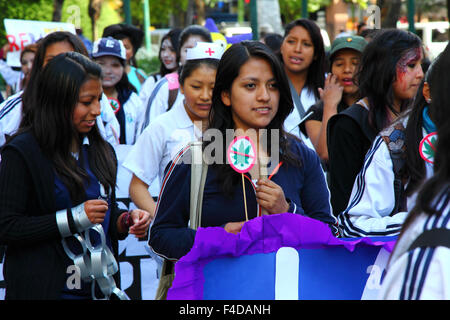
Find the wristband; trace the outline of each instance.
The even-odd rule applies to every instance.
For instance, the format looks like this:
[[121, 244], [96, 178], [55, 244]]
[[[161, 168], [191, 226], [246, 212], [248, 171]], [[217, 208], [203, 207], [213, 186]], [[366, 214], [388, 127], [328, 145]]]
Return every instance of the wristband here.
[[286, 199], [289, 205], [288, 212], [291, 213], [296, 213], [297, 207], [295, 203], [289, 199]]
[[56, 212], [56, 220], [58, 229], [62, 237], [64, 238], [72, 235], [70, 229], [67, 215], [68, 213], [68, 209], [64, 209]]
[[128, 229], [133, 225], [133, 221], [131, 215], [130, 216], [129, 212], [125, 212], [122, 216], [121, 220], [121, 224], [124, 229]]

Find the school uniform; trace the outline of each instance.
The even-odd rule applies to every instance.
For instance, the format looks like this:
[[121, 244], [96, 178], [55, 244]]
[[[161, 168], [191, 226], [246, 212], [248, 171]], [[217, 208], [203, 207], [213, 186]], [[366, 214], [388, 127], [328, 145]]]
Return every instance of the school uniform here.
[[[21, 91], [10, 97], [1, 104], [0, 105], [0, 146], [4, 145], [7, 137], [12, 135], [17, 132], [22, 118], [22, 95], [23, 91]], [[101, 114], [97, 119], [97, 125], [101, 134], [110, 144], [115, 145], [118, 143], [118, 138], [120, 135], [120, 128], [117, 120], [106, 96], [103, 93], [101, 100], [100, 99]]]
[[[291, 93], [293, 97], [294, 107], [293, 111], [288, 115], [284, 122], [284, 127], [285, 131], [289, 133], [294, 135], [300, 139], [311, 149], [315, 150], [310, 140], [300, 129], [300, 125], [302, 121], [302, 118], [298, 109], [300, 106], [297, 105], [296, 100], [294, 96], [295, 94], [300, 100], [304, 111], [308, 110], [311, 106], [317, 102], [317, 100], [313, 92], [304, 86], [299, 96], [291, 87]], [[307, 115], [307, 113], [304, 114]]]
[[118, 198], [129, 198], [129, 185], [132, 177], [130, 172], [122, 166], [123, 162], [134, 144], [137, 140], [139, 134], [138, 130], [143, 117], [144, 110], [141, 101], [136, 93], [130, 90], [118, 90], [120, 108], [114, 112], [115, 114], [120, 126], [120, 130], [121, 134], [119, 139], [120, 143], [113, 146], [117, 154], [118, 164], [118, 169], [116, 193]]
[[[346, 209], [350, 198], [353, 185], [355, 181], [356, 177], [363, 167], [365, 156], [370, 148], [378, 132], [372, 129], [368, 123], [368, 108], [362, 105], [363, 101], [360, 100], [357, 104], [354, 104], [343, 111], [331, 117], [328, 122], [327, 129], [327, 143], [329, 159], [328, 161], [329, 184], [331, 195], [331, 202], [334, 215], [337, 216]], [[359, 121], [347, 115], [356, 109], [360, 111], [366, 116]]]
[[[52, 162], [45, 157], [31, 132], [26, 132], [17, 136], [2, 149], [3, 160], [0, 165], [0, 243], [7, 246], [4, 263], [4, 273], [6, 285], [6, 299], [60, 299], [63, 295], [64, 287], [67, 277], [67, 267], [73, 264], [64, 251], [61, 241], [62, 239], [55, 217], [56, 211], [72, 204], [67, 190], [56, 176]], [[128, 234], [119, 234], [117, 228], [117, 220], [122, 212], [116, 207], [114, 189], [108, 200], [110, 207], [107, 221], [104, 226], [108, 235], [110, 248], [118, 260], [118, 240], [124, 239]], [[89, 176], [85, 201], [89, 199], [97, 199], [100, 191], [98, 180], [89, 168], [88, 161], [81, 165], [85, 167]], [[71, 215], [68, 215], [69, 227], [73, 235], [77, 232]], [[84, 145], [81, 150], [87, 160], [89, 145]], [[119, 278], [119, 273], [115, 273], [116, 283], [120, 283]]]
[[150, 75], [141, 86], [141, 88], [139, 92], [139, 96], [141, 100], [144, 105], [147, 105], [149, 99], [153, 90], [155, 87], [157, 81], [161, 79], [161, 75], [159, 73], [154, 75]]
[[450, 300], [450, 248], [444, 246], [428, 247], [419, 247], [409, 251], [410, 246], [423, 232], [437, 228], [450, 229], [450, 190], [447, 184], [441, 194], [437, 197], [432, 206], [438, 213], [431, 216], [423, 213], [417, 216], [415, 219], [403, 233], [398, 241], [390, 259], [385, 277], [382, 281], [381, 287], [379, 295], [379, 299], [397, 300], [415, 300], [419, 299], [444, 300]]
[[[169, 85], [168, 81], [166, 77], [162, 77], [155, 85], [155, 90], [159, 83], [160, 87], [156, 93], [155, 97], [150, 105], [149, 120], [149, 124], [160, 115], [164, 113], [168, 110], [169, 100]], [[184, 96], [178, 89], [178, 93], [174, 105], [179, 102], [184, 100]]]
[[21, 88], [21, 83], [24, 77], [24, 75], [22, 71], [17, 71], [7, 64], [5, 60], [1, 59], [0, 60], [0, 74], [7, 84], [12, 87], [14, 93], [20, 92]]
[[179, 151], [190, 142], [196, 140], [200, 139], [202, 135], [201, 130], [197, 128], [189, 117], [185, 109], [183, 101], [180, 101], [174, 105], [172, 109], [156, 118], [142, 133], [124, 161], [123, 166], [129, 170], [147, 185], [151, 186], [152, 196], [158, 196], [164, 172], [168, 164]]
[[[364, 165], [355, 180], [349, 202], [348, 206], [343, 212], [338, 215], [338, 219], [343, 229], [343, 236], [348, 237], [389, 236], [397, 235], [400, 231], [403, 223], [409, 211], [414, 207], [417, 194], [415, 193], [406, 199], [406, 208], [402, 208], [400, 212], [393, 213], [396, 202], [394, 187], [394, 181], [395, 177], [393, 167], [393, 162], [387, 145], [380, 134], [374, 141], [365, 158]], [[425, 161], [426, 174], [426, 178], [433, 176], [433, 165]], [[422, 135], [426, 135], [425, 128]], [[405, 126], [407, 119], [404, 119]]]
[[133, 66], [130, 66], [130, 71], [127, 75], [129, 81], [136, 89], [138, 93], [140, 92], [142, 84], [146, 80], [147, 76], [144, 74], [142, 70], [137, 68]]
[[[192, 247], [196, 231], [188, 227], [189, 218], [190, 198], [191, 157], [190, 148], [187, 147], [178, 155], [169, 167], [163, 182], [162, 188], [156, 210], [154, 222], [149, 234], [149, 245], [155, 253], [167, 259], [174, 260], [178, 259], [187, 253]], [[329, 200], [329, 194], [317, 154], [299, 141], [290, 138], [292, 151], [302, 162], [302, 166], [298, 168], [283, 162], [271, 179], [281, 187], [289, 204], [289, 212], [304, 215], [324, 222], [330, 225], [333, 232], [338, 233], [336, 219], [332, 216]], [[232, 195], [225, 195], [222, 190], [222, 183], [214, 166], [209, 166], [206, 179], [203, 195], [201, 227], [222, 227], [229, 222], [245, 221], [245, 214], [243, 188], [240, 183], [235, 186]], [[245, 173], [245, 187], [247, 208], [249, 220], [261, 214], [256, 200], [255, 186], [250, 175]]]

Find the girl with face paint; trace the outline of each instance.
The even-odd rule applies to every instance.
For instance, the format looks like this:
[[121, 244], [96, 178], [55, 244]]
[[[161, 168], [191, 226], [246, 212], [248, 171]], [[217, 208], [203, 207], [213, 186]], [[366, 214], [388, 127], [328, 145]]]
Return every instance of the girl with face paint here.
[[[371, 156], [365, 158], [364, 167], [357, 176], [356, 181], [364, 182], [354, 184], [348, 208], [338, 216], [346, 237], [381, 236], [392, 236], [398, 234], [408, 213], [415, 205], [417, 193], [424, 181], [432, 176], [434, 163], [428, 158], [423, 159], [421, 155], [422, 141], [427, 141], [428, 137], [436, 132], [436, 114], [441, 109], [445, 109], [445, 105], [432, 105], [431, 89], [435, 86], [434, 82], [439, 71], [435, 67], [444, 56], [440, 56], [434, 61], [420, 85], [411, 107], [389, 126], [381, 131], [374, 141], [370, 150]], [[412, 84], [404, 78], [411, 77], [413, 62], [410, 67], [404, 63], [413, 61], [420, 52], [413, 49], [404, 56], [399, 62], [399, 68], [405, 68], [398, 71], [403, 78], [404, 83], [398, 85], [404, 90], [400, 91], [406, 95]], [[391, 156], [390, 149], [395, 149], [397, 155], [401, 155], [404, 161], [400, 162]], [[401, 179], [398, 179], [397, 173], [401, 173]], [[396, 193], [395, 186], [399, 185]]]
[[[424, 87], [423, 97], [426, 98], [424, 113], [417, 115], [424, 120], [426, 129], [432, 121], [438, 138], [434, 158], [434, 175], [428, 179], [420, 189], [414, 208], [410, 208], [410, 212], [404, 223], [386, 269], [387, 271], [381, 286], [379, 298], [393, 300], [419, 299], [424, 300], [449, 300], [450, 249], [448, 245], [448, 234], [450, 227], [450, 212], [449, 208], [450, 198], [450, 115], [448, 102], [450, 98], [450, 93], [448, 89], [450, 85], [450, 48], [448, 44], [442, 54], [435, 59], [427, 72]], [[429, 240], [421, 241], [421, 246], [415, 246], [416, 240], [426, 233], [436, 242], [432, 245]], [[409, 276], [419, 269], [417, 276]]]
[[377, 31], [376, 36], [366, 47], [362, 55], [360, 64], [356, 76], [356, 81], [359, 87], [359, 101], [342, 112], [329, 119], [328, 126], [329, 182], [331, 194], [331, 201], [335, 215], [340, 214], [347, 206], [356, 176], [363, 166], [365, 156], [377, 134], [396, 119], [407, 108], [414, 97], [423, 77], [421, 66], [422, 58], [421, 40], [415, 35], [409, 32], [391, 29]]
[[120, 126], [120, 136], [119, 138], [120, 144], [134, 144], [137, 137], [136, 133], [142, 111], [141, 103], [134, 87], [128, 80], [125, 70], [126, 54], [126, 50], [122, 42], [111, 37], [103, 38], [95, 42], [92, 53], [92, 58], [102, 67], [102, 84], [103, 90], [110, 102]]
[[179, 41], [179, 36], [182, 30], [183, 29], [178, 28], [174, 28], [161, 38], [161, 43], [158, 56], [160, 61], [160, 68], [158, 72], [150, 75], [147, 79], [143, 84], [139, 93], [139, 96], [143, 104], [147, 105], [148, 100], [150, 97], [155, 86], [156, 82], [169, 73], [176, 72], [179, 66], [177, 58], [178, 45]]

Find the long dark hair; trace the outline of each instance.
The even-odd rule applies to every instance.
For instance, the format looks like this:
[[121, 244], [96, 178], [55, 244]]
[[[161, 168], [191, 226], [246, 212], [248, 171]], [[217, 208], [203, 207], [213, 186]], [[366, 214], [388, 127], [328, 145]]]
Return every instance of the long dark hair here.
[[407, 124], [405, 130], [406, 157], [403, 177], [409, 179], [407, 187], [405, 191], [407, 196], [412, 195], [417, 189], [425, 178], [426, 174], [425, 164], [418, 151], [423, 134], [423, 110], [427, 103], [423, 95], [424, 80], [422, 82], [417, 92], [414, 102], [410, 110], [406, 114], [408, 118]]
[[[31, 130], [44, 154], [53, 162], [56, 173], [68, 188], [73, 202], [77, 202], [82, 200], [84, 196], [84, 182], [87, 177], [86, 171], [78, 166], [75, 159], [71, 153], [74, 138], [80, 148], [84, 137], [77, 131], [73, 124], [73, 115], [75, 107], [78, 102], [81, 86], [89, 79], [100, 79], [101, 73], [100, 66], [81, 54], [74, 52], [68, 52], [57, 56], [50, 61], [38, 75], [35, 85], [36, 89], [28, 114], [28, 125], [21, 127], [20, 132]], [[97, 127], [95, 125], [87, 135], [90, 144], [89, 151], [89, 163], [92, 170], [108, 193], [114, 191], [116, 180], [116, 165], [113, 159], [112, 149], [102, 137]], [[83, 161], [82, 152], [80, 152], [80, 160]]]
[[[378, 132], [388, 125], [388, 110], [390, 110], [395, 114], [396, 112], [393, 107], [394, 101], [394, 94], [392, 85], [396, 78], [397, 63], [407, 51], [416, 48], [421, 48], [421, 39], [411, 32], [395, 29], [387, 29], [378, 31], [373, 40], [368, 44], [363, 52], [356, 76], [358, 87], [359, 85], [360, 98], [367, 97], [369, 104], [369, 124]], [[411, 101], [404, 101], [400, 111], [404, 111]]]
[[[167, 38], [170, 42], [173, 48], [176, 55], [179, 49], [179, 37], [181, 33], [182, 29], [180, 28], [173, 28], [166, 34], [162, 37], [158, 55], [160, 62], [160, 67], [159, 74], [163, 77], [167, 74], [172, 72], [175, 70], [171, 70], [167, 69], [161, 59], [162, 44]], [[178, 62], [177, 60], [177, 64], [178, 66]]]
[[416, 204], [403, 224], [402, 234], [419, 214], [423, 213], [430, 216], [441, 214], [435, 207], [436, 201], [440, 195], [448, 195], [450, 191], [450, 114], [448, 108], [448, 101], [450, 101], [450, 77], [448, 71], [450, 68], [450, 48], [447, 44], [446, 48], [432, 67], [434, 71], [430, 74], [429, 81], [433, 84], [430, 89], [432, 99], [430, 108], [431, 116], [437, 128], [438, 139], [436, 146], [436, 151], [434, 159], [434, 174], [422, 187], [417, 197]]
[[43, 68], [46, 51], [49, 46], [56, 43], [62, 42], [66, 42], [70, 44], [73, 48], [75, 52], [78, 52], [88, 57], [87, 49], [79, 37], [69, 32], [61, 31], [57, 31], [49, 34], [43, 38], [38, 41], [38, 48], [33, 61], [33, 64], [28, 83], [22, 95], [22, 114], [25, 115], [30, 105], [34, 102], [32, 101], [34, 94], [34, 86], [36, 83], [36, 79]]
[[[320, 96], [318, 89], [323, 87], [325, 80], [325, 73], [327, 68], [327, 64], [324, 46], [324, 42], [321, 33], [320, 29], [314, 21], [307, 19], [298, 19], [293, 21], [286, 25], [283, 40], [287, 37], [293, 28], [299, 26], [304, 28], [308, 32], [314, 47], [314, 58], [311, 64], [308, 68], [308, 72], [305, 87], [312, 91], [318, 100]], [[280, 52], [279, 56], [282, 62], [283, 60]]]
[[[226, 137], [226, 130], [235, 128], [231, 110], [232, 108], [224, 104], [221, 97], [223, 92], [230, 92], [233, 81], [238, 77], [241, 67], [252, 58], [259, 58], [263, 59], [269, 63], [272, 69], [280, 94], [280, 98], [278, 110], [275, 116], [266, 128], [270, 134], [271, 129], [279, 129], [279, 135], [280, 159], [288, 164], [299, 166], [301, 165], [300, 159], [296, 159], [289, 147], [288, 134], [284, 131], [283, 126], [284, 121], [293, 109], [293, 102], [290, 92], [288, 80], [283, 68], [279, 60], [273, 52], [265, 45], [256, 41], [243, 41], [233, 45], [225, 51], [220, 61], [216, 76], [215, 84], [212, 96], [212, 107], [209, 116], [209, 129], [215, 129], [219, 130], [223, 137]], [[231, 194], [233, 186], [239, 183], [240, 176], [227, 164], [226, 157], [226, 150], [227, 146], [224, 138], [223, 140], [222, 149], [223, 160], [221, 165], [216, 163], [212, 165], [219, 171], [219, 178], [223, 183], [223, 189], [226, 194]], [[270, 154], [271, 146], [271, 139], [267, 139], [268, 146], [266, 151]], [[204, 141], [204, 148], [214, 141]]]

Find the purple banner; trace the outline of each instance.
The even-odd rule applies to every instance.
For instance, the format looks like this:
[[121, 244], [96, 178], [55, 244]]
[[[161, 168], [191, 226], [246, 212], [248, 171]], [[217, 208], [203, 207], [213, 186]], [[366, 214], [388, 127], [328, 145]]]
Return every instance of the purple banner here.
[[291, 247], [297, 249], [320, 249], [336, 247], [345, 248], [352, 253], [358, 246], [376, 246], [385, 249], [391, 253], [396, 241], [391, 237], [387, 239], [373, 238], [340, 239], [333, 236], [329, 226], [317, 220], [291, 213], [281, 214], [264, 216], [253, 219], [245, 223], [240, 233], [236, 235], [227, 232], [221, 227], [198, 228], [193, 247], [190, 252], [179, 260], [175, 266], [175, 277], [172, 287], [168, 293], [168, 299], [181, 300], [203, 300], [203, 288], [204, 278], [203, 269], [206, 264], [216, 259], [236, 257], [261, 253], [270, 253], [275, 252], [282, 247]]

